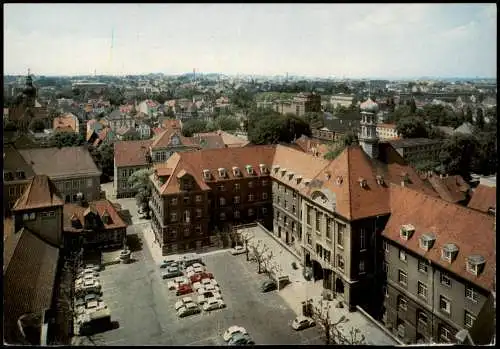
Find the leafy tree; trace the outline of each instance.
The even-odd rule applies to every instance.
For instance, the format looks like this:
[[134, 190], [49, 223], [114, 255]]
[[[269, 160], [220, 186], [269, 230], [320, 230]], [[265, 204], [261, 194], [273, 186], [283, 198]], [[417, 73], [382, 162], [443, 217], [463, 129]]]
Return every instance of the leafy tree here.
[[339, 345], [361, 345], [366, 344], [364, 336], [358, 328], [350, 328], [349, 335], [345, 335], [341, 326], [349, 321], [345, 316], [342, 316], [334, 323], [330, 317], [331, 309], [332, 304], [321, 300], [318, 305], [313, 305], [313, 318], [318, 322], [320, 331], [321, 331], [326, 345], [336, 344]]
[[351, 145], [359, 142], [357, 135], [352, 131], [347, 131], [340, 139], [340, 140], [334, 143], [330, 144], [329, 149], [329, 151], [323, 156], [327, 160], [333, 160], [347, 147]]
[[207, 128], [207, 122], [203, 120], [197, 119], [187, 120], [184, 124], [183, 122], [182, 132], [183, 136], [187, 137], [191, 137], [193, 134], [198, 133], [205, 132]]
[[412, 98], [409, 103], [410, 110], [410, 114], [415, 114], [417, 110], [417, 108], [416, 103], [414, 98]]
[[396, 129], [398, 133], [402, 135], [403, 138], [428, 138], [428, 133], [426, 125], [423, 119], [418, 117], [407, 117], [400, 120], [396, 123]]
[[259, 240], [254, 244], [250, 244], [249, 248], [254, 258], [257, 263], [258, 267], [258, 274], [262, 273], [262, 268], [264, 263], [269, 259], [268, 257], [268, 253], [269, 249], [267, 245], [263, 244], [261, 240]]
[[40, 119], [34, 119], [30, 122], [29, 127], [29, 129], [34, 132], [43, 132], [45, 128], [45, 123]]
[[477, 152], [478, 144], [474, 136], [465, 134], [455, 134], [445, 141], [441, 152], [439, 156], [441, 164], [443, 165], [445, 172], [452, 175], [457, 174], [461, 175], [466, 180], [470, 178], [470, 173], [473, 166], [473, 162]]
[[242, 88], [238, 88], [233, 94], [231, 99], [231, 103], [235, 106], [237, 110], [241, 111], [247, 118], [251, 110], [255, 108], [255, 104], [254, 95], [246, 89]]
[[394, 109], [394, 111], [389, 113], [387, 117], [388, 122], [391, 122], [396, 123], [400, 120], [408, 117], [411, 115], [410, 108], [408, 105], [400, 105], [399, 107]]
[[111, 177], [114, 175], [114, 147], [113, 143], [104, 143], [97, 147], [89, 146], [89, 151], [95, 162], [101, 170], [104, 176]]
[[482, 109], [480, 108], [478, 108], [476, 114], [476, 120], [475, 124], [477, 128], [482, 129], [483, 129], [485, 125], [484, 114]]
[[255, 144], [274, 144], [279, 142], [284, 132], [284, 124], [280, 117], [265, 117], [258, 120], [254, 123], [248, 122], [248, 137], [249, 141]]
[[138, 207], [145, 213], [146, 217], [150, 217], [150, 212], [149, 201], [151, 197], [152, 193], [152, 186], [151, 182], [149, 178], [153, 172], [149, 169], [142, 169], [133, 173], [128, 179], [128, 183], [131, 185], [133, 190], [138, 192], [135, 197]]
[[472, 125], [473, 121], [473, 114], [472, 110], [469, 105], [466, 110], [465, 117], [465, 121], [471, 123]]
[[323, 112], [308, 112], [304, 114], [302, 118], [308, 123], [311, 128], [319, 128], [323, 127], [325, 123], [325, 119], [324, 114]]
[[56, 133], [51, 137], [50, 142], [51, 146], [60, 148], [65, 147], [81, 146], [85, 143], [85, 139], [82, 135], [71, 132], [60, 132]]
[[494, 131], [480, 131], [477, 135], [477, 139], [476, 150], [475, 154], [472, 159], [472, 168], [474, 172], [479, 174], [488, 175], [493, 174], [497, 172], [497, 134], [496, 130]]
[[217, 129], [227, 131], [239, 130], [240, 125], [239, 121], [235, 118], [230, 116], [222, 115], [215, 119], [215, 124]]

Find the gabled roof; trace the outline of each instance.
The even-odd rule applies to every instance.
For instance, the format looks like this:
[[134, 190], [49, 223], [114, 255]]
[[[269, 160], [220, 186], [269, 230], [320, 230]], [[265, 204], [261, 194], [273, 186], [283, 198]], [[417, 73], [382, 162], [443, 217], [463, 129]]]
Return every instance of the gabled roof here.
[[63, 219], [64, 231], [69, 232], [81, 232], [82, 230], [72, 226], [71, 220], [76, 218], [80, 223], [82, 228], [85, 225], [84, 218], [86, 211], [91, 211], [98, 215], [102, 219], [103, 214], [107, 213], [111, 219], [111, 223], [106, 225], [103, 221], [104, 229], [114, 229], [123, 228], [127, 226], [111, 202], [105, 199], [90, 202], [88, 207], [84, 207], [76, 204], [65, 204], [63, 208]]
[[474, 127], [471, 123], [467, 122], [465, 122], [463, 123], [452, 132], [456, 133], [469, 134], [473, 134]]
[[83, 146], [78, 147], [48, 148], [24, 149], [18, 150], [28, 164], [30, 164], [36, 174], [40, 174], [47, 175], [52, 178], [83, 175], [90, 176], [96, 176], [102, 173], [97, 167], [88, 150]]
[[5, 342], [13, 344], [23, 343], [24, 341], [18, 327], [17, 322], [21, 315], [32, 313], [41, 313], [51, 306], [59, 256], [59, 249], [49, 244], [27, 229], [23, 229], [5, 241], [4, 250], [4, 336]]
[[463, 179], [460, 175], [450, 176], [442, 178], [434, 175], [427, 178], [427, 179], [431, 184], [434, 189], [439, 195], [442, 199], [449, 202], [456, 203], [460, 202], [466, 199], [470, 187]]
[[496, 211], [496, 187], [490, 187], [485, 185], [479, 184], [474, 190], [470, 201], [467, 206], [468, 207], [482, 212], [487, 213], [490, 208], [494, 208]]
[[60, 206], [64, 204], [56, 187], [47, 175], [36, 175], [31, 180], [21, 197], [17, 200], [12, 210], [14, 211], [21, 210], [26, 210], [38, 208], [43, 208], [47, 207]]
[[4, 164], [4, 171], [9, 171], [15, 173], [15, 171], [24, 171], [27, 179], [33, 177], [35, 173], [29, 163], [25, 160], [21, 154], [14, 146], [10, 145], [4, 145], [4, 155], [5, 155], [3, 160]]
[[[319, 173], [313, 178], [310, 185], [301, 191], [306, 196], [311, 196], [315, 191], [324, 190], [334, 194], [336, 198], [336, 212], [349, 220], [353, 220], [388, 214], [390, 213], [388, 183], [395, 183], [400, 185], [406, 173], [409, 180], [405, 185], [435, 196], [438, 194], [426, 186], [412, 167], [406, 164], [394, 148], [388, 143], [379, 143], [379, 159], [373, 160], [363, 151], [359, 145], [352, 145], [348, 147], [332, 161]], [[384, 184], [377, 184], [377, 176], [382, 176]], [[366, 180], [366, 186], [361, 188], [360, 179]]]
[[258, 177], [255, 175], [248, 175], [245, 169], [246, 165], [251, 165], [254, 169], [256, 173], [259, 173], [259, 164], [265, 164], [270, 168], [275, 150], [275, 146], [251, 146], [253, 147], [234, 148], [212, 149], [202, 150], [194, 152], [178, 152], [173, 154], [167, 161], [165, 167], [171, 169], [172, 174], [166, 182], [159, 189], [162, 195], [180, 192], [180, 182], [176, 175], [185, 172], [193, 177], [198, 187], [202, 190], [208, 190], [210, 188], [203, 178], [203, 170], [208, 169], [212, 174], [212, 178], [218, 179], [218, 168], [226, 168], [228, 177], [226, 179], [235, 179], [231, 168], [235, 166], [240, 168], [242, 177]]
[[233, 135], [224, 131], [220, 130], [216, 132], [221, 136], [223, 141], [227, 148], [228, 147], [242, 147], [247, 145], [250, 143], [249, 141]]
[[226, 147], [223, 140], [221, 136], [216, 133], [211, 132], [209, 133], [201, 133], [193, 135], [192, 139], [194, 143], [198, 144], [201, 148], [206, 149], [211, 149], [224, 148]]
[[[495, 239], [494, 228], [495, 218], [486, 214], [444, 201], [438, 198], [432, 197], [411, 189], [390, 185], [390, 202], [391, 214], [382, 235], [387, 238], [459, 276], [486, 290], [492, 290], [495, 274], [496, 261], [495, 256]], [[486, 263], [483, 271], [477, 276], [466, 271], [466, 264], [467, 258], [472, 255], [479, 255], [485, 258]], [[455, 260], [451, 263], [441, 260], [441, 249], [447, 243], [454, 243], [458, 248], [458, 254]], [[436, 239], [431, 249], [427, 252], [419, 247], [419, 238], [425, 233], [430, 232], [435, 235]], [[406, 224], [411, 224], [415, 227], [415, 231], [410, 239], [404, 241], [400, 236], [400, 227]]]
[[[182, 136], [179, 130], [168, 129], [163, 131], [163, 132], [156, 136], [151, 145], [151, 148], [155, 149], [156, 148], [163, 148], [180, 146], [184, 146], [197, 147], [196, 145], [190, 138]], [[177, 145], [172, 144], [172, 139], [176, 136], [179, 140], [179, 144]]]
[[146, 156], [147, 153], [152, 141], [150, 140], [139, 140], [137, 141], [120, 141], [115, 143], [114, 148], [114, 159], [116, 167], [133, 166], [143, 166], [148, 164]]

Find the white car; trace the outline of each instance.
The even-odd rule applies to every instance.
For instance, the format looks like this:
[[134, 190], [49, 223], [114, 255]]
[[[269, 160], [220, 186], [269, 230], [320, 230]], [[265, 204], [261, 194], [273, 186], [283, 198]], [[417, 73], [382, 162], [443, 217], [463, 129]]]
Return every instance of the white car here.
[[97, 272], [101, 270], [100, 266], [92, 264], [86, 264], [83, 269], [85, 270], [87, 269], [92, 270]]
[[234, 255], [238, 255], [246, 253], [246, 251], [247, 251], [245, 247], [238, 245], [231, 249], [231, 254]]
[[195, 292], [197, 292], [199, 288], [200, 289], [203, 285], [199, 282], [196, 282], [192, 284], [192, 287]]
[[315, 326], [315, 322], [312, 318], [303, 316], [298, 316], [298, 317], [294, 319], [291, 325], [292, 328], [297, 331], [311, 327]]
[[205, 311], [209, 311], [219, 309], [225, 308], [226, 306], [223, 300], [214, 298], [209, 298], [203, 306], [203, 310]]
[[188, 266], [186, 269], [186, 273], [190, 273], [194, 272], [194, 267], [192, 266]]
[[243, 327], [239, 326], [234, 325], [236, 326], [233, 326], [229, 327], [223, 335], [223, 337], [224, 341], [228, 342], [235, 334], [240, 334], [244, 335], [248, 334], [247, 330]]
[[202, 266], [197, 266], [199, 267], [194, 267], [194, 273], [203, 273], [205, 270], [206, 269]]
[[183, 317], [199, 313], [202, 311], [198, 305], [194, 303], [187, 303], [178, 310], [177, 313], [178, 317]]
[[84, 269], [78, 274], [78, 278], [82, 278], [86, 276], [90, 276], [97, 277], [99, 276], [99, 272], [97, 272], [91, 269]]
[[181, 277], [180, 279], [173, 280], [168, 282], [167, 284], [168, 290], [176, 290], [182, 285], [189, 285], [189, 281], [185, 278]]
[[207, 284], [209, 285], [205, 285], [204, 288], [206, 291], [215, 292], [220, 292], [220, 287], [216, 285], [212, 284]]
[[205, 268], [204, 265], [203, 265], [200, 263], [195, 263], [191, 266], [195, 269], [198, 268], [203, 268], [203, 269]]
[[198, 296], [198, 304], [202, 305], [203, 304], [209, 299], [211, 298], [220, 299], [222, 300], [222, 297], [220, 293], [216, 292], [207, 292], [203, 294]]
[[177, 312], [180, 308], [185, 306], [186, 304], [190, 303], [194, 303], [191, 297], [185, 297], [175, 303], [175, 311]]

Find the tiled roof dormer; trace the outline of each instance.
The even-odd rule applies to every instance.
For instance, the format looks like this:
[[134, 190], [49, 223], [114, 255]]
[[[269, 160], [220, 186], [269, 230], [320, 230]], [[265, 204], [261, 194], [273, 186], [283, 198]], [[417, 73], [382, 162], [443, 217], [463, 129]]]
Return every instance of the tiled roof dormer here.
[[484, 257], [480, 255], [472, 255], [468, 257], [467, 256], [466, 270], [476, 276], [480, 274], [484, 268], [486, 261]]
[[361, 177], [359, 179], [358, 177], [358, 181], [359, 183], [361, 188], [367, 188], [367, 180]]
[[282, 176], [284, 176], [287, 171], [287, 169], [285, 168], [281, 168], [281, 170], [280, 171]]
[[210, 180], [211, 180], [211, 174], [209, 169], [204, 169], [203, 172], [203, 177], [205, 181]]
[[436, 239], [436, 237], [434, 233], [425, 233], [420, 237], [419, 242], [420, 248], [426, 251], [429, 251], [433, 246]]
[[259, 166], [261, 174], [265, 174], [269, 173], [268, 167], [264, 164], [259, 164]]
[[287, 172], [288, 179], [291, 180], [292, 180], [292, 179], [294, 175], [294, 173], [293, 172], [289, 172], [288, 174]]
[[236, 177], [241, 177], [241, 172], [239, 168], [235, 166], [232, 167], [233, 175]]
[[253, 167], [250, 165], [246, 165], [246, 169], [248, 174], [253, 175], [254, 173]]
[[226, 169], [224, 168], [218, 168], [218, 173], [220, 178], [226, 178], [227, 174]]
[[409, 240], [411, 237], [415, 232], [415, 227], [411, 224], [404, 224], [406, 225], [402, 225], [400, 229], [400, 237], [404, 240]]
[[277, 173], [279, 171], [280, 167], [280, 165], [275, 165], [272, 167], [275, 173]]
[[377, 175], [376, 178], [377, 184], [382, 186], [385, 185], [384, 178], [382, 175]]
[[453, 243], [448, 243], [444, 245], [443, 245], [441, 253], [441, 259], [447, 261], [451, 263], [455, 260], [459, 251], [458, 246]]
[[299, 184], [301, 182], [302, 178], [302, 176], [301, 175], [297, 175], [295, 178], [297, 184]]

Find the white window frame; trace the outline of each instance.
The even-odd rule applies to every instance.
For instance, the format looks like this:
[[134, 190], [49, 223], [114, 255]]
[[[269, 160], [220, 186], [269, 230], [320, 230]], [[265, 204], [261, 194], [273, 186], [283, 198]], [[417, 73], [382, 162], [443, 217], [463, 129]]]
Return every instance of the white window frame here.
[[87, 188], [91, 188], [93, 185], [93, 180], [92, 178], [88, 178], [87, 181]]
[[[398, 283], [402, 285], [407, 286], [408, 284], [408, 274], [402, 270], [398, 270]], [[402, 282], [403, 277], [402, 277], [403, 275], [406, 280], [405, 282]]]
[[[439, 310], [444, 313], [450, 315], [451, 313], [451, 300], [444, 296], [440, 295], [439, 302]], [[444, 301], [444, 305], [445, 304], [448, 306], [443, 309], [441, 306], [441, 302]]]
[[250, 193], [248, 196], [248, 200], [249, 202], [253, 202], [254, 200], [254, 194]]
[[254, 185], [253, 181], [249, 181], [248, 184], [248, 188], [253, 188], [254, 186]]
[[417, 295], [423, 299], [427, 300], [428, 296], [428, 289], [427, 285], [420, 281], [418, 281], [417, 286]]
[[202, 216], [202, 210], [200, 209], [196, 209], [196, 218], [201, 218]]
[[474, 323], [476, 319], [476, 316], [475, 316], [471, 313], [469, 311], [465, 310], [464, 313], [464, 327], [469, 328], [469, 329], [472, 328]]
[[248, 211], [248, 216], [251, 217], [255, 214], [254, 210], [251, 208], [249, 208]]
[[196, 202], [202, 202], [202, 196], [200, 195], [196, 195]]
[[239, 183], [235, 183], [234, 186], [234, 191], [239, 191], [240, 189], [240, 184]]
[[265, 192], [262, 193], [262, 198], [263, 200], [267, 200], [268, 196], [269, 195]]
[[385, 240], [384, 239], [382, 243], [384, 252], [387, 253], [389, 252], [389, 243]]
[[236, 218], [240, 218], [240, 211], [239, 210], [235, 210], [234, 213], [234, 217]]
[[220, 197], [219, 200], [220, 207], [221, 206], [225, 206], [226, 204], [226, 199], [224, 197]]
[[470, 261], [467, 260], [466, 265], [466, 270], [470, 273], [477, 276], [478, 272], [478, 265], [470, 262]]
[[176, 206], [178, 202], [178, 199], [176, 198], [171, 198], [171, 201], [170, 202], [172, 206]]
[[404, 262], [407, 263], [407, 255], [405, 250], [401, 249], [399, 251], [399, 259]]
[[[451, 287], [452, 283], [451, 277], [446, 273], [442, 272], [440, 274], [440, 284], [447, 287]], [[447, 280], [447, 282], [444, 281]]]
[[451, 331], [446, 327], [442, 325], [441, 324], [439, 331], [439, 335], [440, 339], [443, 339], [447, 341], [450, 341], [451, 337]]
[[441, 258], [446, 261], [451, 262], [452, 260], [452, 252], [444, 250], [445, 249], [442, 249]]
[[473, 287], [465, 285], [465, 297], [475, 303], [477, 303], [479, 300], [479, 294]]
[[219, 219], [222, 221], [226, 220], [226, 215], [223, 211], [221, 214], [220, 212]]
[[337, 268], [344, 272], [345, 269], [345, 261], [342, 255], [341, 254], [337, 254], [336, 265], [337, 263]]
[[427, 274], [428, 273], [428, 269], [429, 265], [425, 261], [419, 260], [418, 261], [418, 270], [419, 272]]
[[397, 311], [407, 311], [408, 307], [408, 301], [404, 296], [400, 295], [397, 299]]
[[177, 222], [177, 213], [174, 212], [170, 214], [170, 222]]
[[365, 274], [365, 262], [364, 260], [360, 260], [359, 263], [359, 274]]
[[240, 196], [235, 196], [234, 195], [233, 200], [235, 204], [239, 204], [240, 202]]

